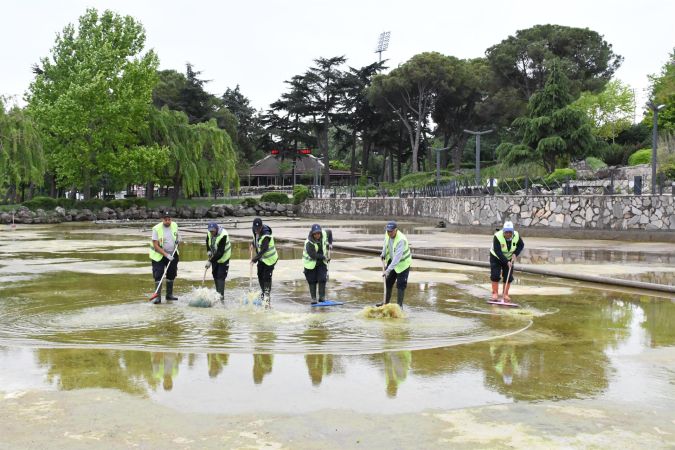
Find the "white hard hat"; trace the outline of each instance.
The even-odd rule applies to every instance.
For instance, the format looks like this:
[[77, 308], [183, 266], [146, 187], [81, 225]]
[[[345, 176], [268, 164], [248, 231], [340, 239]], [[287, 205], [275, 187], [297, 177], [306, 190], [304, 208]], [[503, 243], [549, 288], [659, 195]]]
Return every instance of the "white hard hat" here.
[[502, 230], [505, 231], [514, 231], [514, 226], [512, 222], [510, 221], [506, 221], [503, 226]]

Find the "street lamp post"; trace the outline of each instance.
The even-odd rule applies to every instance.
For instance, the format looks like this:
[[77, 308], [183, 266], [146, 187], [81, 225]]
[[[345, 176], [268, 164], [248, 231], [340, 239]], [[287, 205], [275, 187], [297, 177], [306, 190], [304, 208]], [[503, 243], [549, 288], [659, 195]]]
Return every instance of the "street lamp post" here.
[[652, 195], [656, 195], [657, 183], [656, 179], [657, 163], [657, 151], [658, 137], [657, 130], [658, 112], [663, 109], [666, 105], [657, 105], [651, 100], [647, 102], [647, 106], [652, 110], [653, 114], [653, 124], [652, 147]]
[[482, 135], [490, 133], [494, 130], [491, 129], [483, 131], [475, 131], [463, 129], [464, 132], [476, 136], [476, 152], [475, 175], [475, 181], [477, 186], [481, 186], [480, 167], [480, 140]]
[[433, 149], [436, 153], [436, 184], [437, 190], [440, 190], [440, 152], [443, 151], [447, 150], [451, 147], [446, 147], [444, 148], [433, 148]]

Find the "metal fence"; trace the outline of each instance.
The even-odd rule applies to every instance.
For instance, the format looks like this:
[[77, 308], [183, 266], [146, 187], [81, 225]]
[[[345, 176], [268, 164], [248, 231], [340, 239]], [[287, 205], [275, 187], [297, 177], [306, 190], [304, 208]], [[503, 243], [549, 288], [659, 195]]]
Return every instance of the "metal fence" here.
[[[613, 178], [605, 180], [570, 180], [547, 182], [540, 178], [519, 177], [511, 179], [490, 179], [484, 180], [484, 184], [478, 185], [468, 179], [460, 179], [437, 185], [421, 187], [399, 188], [393, 188], [387, 185], [351, 186], [335, 186], [327, 189], [322, 186], [311, 186], [311, 190], [315, 198], [399, 198], [506, 195], [529, 196], [544, 195], [551, 196], [574, 195], [651, 195], [651, 186], [645, 186], [640, 176], [632, 180], [617, 180]], [[675, 195], [675, 182], [667, 181], [661, 178], [657, 182], [657, 195]]]

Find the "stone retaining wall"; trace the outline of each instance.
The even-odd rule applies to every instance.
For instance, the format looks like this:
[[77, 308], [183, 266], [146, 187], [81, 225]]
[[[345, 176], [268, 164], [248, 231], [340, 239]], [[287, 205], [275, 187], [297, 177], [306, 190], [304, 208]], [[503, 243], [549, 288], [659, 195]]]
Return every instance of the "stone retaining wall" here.
[[0, 213], [0, 223], [6, 224], [15, 223], [29, 224], [56, 223], [78, 221], [117, 220], [134, 220], [161, 219], [163, 210], [168, 210], [172, 217], [186, 219], [201, 219], [225, 217], [232, 216], [236, 217], [251, 216], [295, 216], [293, 205], [263, 202], [252, 207], [226, 204], [222, 205], [214, 205], [210, 207], [191, 207], [187, 206], [175, 208], [161, 208], [132, 207], [128, 209], [117, 208], [113, 209], [105, 207], [98, 211], [92, 211], [88, 209], [66, 209], [62, 207], [57, 207], [53, 210], [38, 209], [34, 212], [23, 206], [14, 211]]
[[503, 196], [424, 198], [402, 198], [368, 199], [364, 198], [342, 199], [308, 199], [300, 207], [299, 214], [315, 216], [325, 215], [336, 216], [360, 216], [390, 218], [413, 217], [442, 219], [449, 225], [486, 226], [499, 226], [506, 220], [511, 220], [519, 227], [535, 227], [580, 229], [675, 231], [675, 197], [664, 196]]

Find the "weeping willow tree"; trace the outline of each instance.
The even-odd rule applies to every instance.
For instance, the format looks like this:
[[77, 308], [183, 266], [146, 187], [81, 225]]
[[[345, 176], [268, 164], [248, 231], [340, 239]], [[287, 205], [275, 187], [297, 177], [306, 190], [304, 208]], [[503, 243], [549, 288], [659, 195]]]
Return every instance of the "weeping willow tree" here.
[[[154, 145], [166, 149], [168, 160], [158, 175], [158, 179], [167, 180], [173, 186], [172, 205], [175, 206], [180, 192], [187, 197], [204, 191], [210, 195], [213, 188], [239, 189], [239, 179], [236, 170], [236, 154], [230, 136], [223, 130], [218, 127], [215, 120], [191, 125], [186, 114], [163, 107], [162, 109], [152, 108], [149, 117], [149, 127], [141, 139], [145, 145]], [[149, 191], [153, 191], [154, 181], [150, 180]]]
[[16, 107], [6, 111], [2, 100], [0, 97], [0, 193], [3, 197], [5, 203], [15, 203], [19, 193], [21, 202], [25, 199], [24, 190], [27, 187], [33, 188], [42, 185], [44, 181], [45, 161], [41, 136], [35, 123], [26, 115], [24, 110]]

